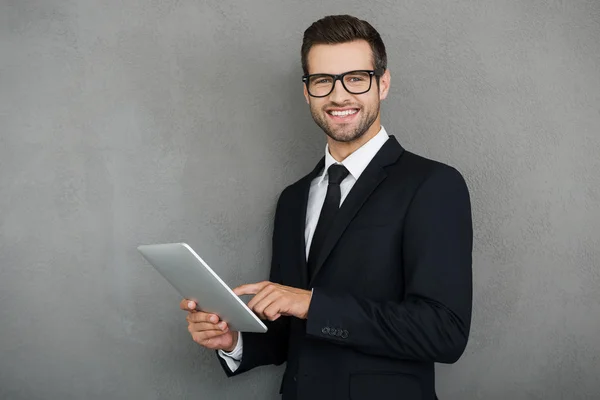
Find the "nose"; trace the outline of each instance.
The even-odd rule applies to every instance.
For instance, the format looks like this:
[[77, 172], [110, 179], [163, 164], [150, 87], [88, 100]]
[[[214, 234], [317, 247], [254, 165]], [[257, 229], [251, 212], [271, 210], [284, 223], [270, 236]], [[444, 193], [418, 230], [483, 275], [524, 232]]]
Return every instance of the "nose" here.
[[345, 89], [341, 80], [336, 80], [334, 84], [334, 86], [333, 90], [330, 94], [330, 97], [329, 95], [331, 101], [339, 104], [343, 104], [345, 99], [349, 99], [350, 95]]

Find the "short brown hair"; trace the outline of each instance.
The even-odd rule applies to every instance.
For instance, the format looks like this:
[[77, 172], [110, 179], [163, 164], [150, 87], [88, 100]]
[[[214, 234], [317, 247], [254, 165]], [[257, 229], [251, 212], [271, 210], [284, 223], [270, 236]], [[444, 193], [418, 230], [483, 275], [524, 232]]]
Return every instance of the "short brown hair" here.
[[323, 18], [313, 23], [304, 33], [303, 41], [301, 51], [301, 58], [304, 74], [308, 74], [308, 65], [307, 56], [312, 46], [318, 44], [338, 44], [345, 43], [357, 40], [366, 40], [370, 45], [372, 50], [374, 69], [382, 68], [387, 69], [387, 58], [385, 46], [377, 30], [371, 25], [365, 21], [349, 15], [331, 15]]

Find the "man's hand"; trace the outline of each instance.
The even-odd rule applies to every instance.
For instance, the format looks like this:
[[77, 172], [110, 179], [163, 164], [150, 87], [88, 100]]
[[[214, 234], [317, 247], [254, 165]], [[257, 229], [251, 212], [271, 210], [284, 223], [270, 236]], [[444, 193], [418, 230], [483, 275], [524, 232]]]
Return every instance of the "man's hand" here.
[[252, 294], [255, 295], [248, 304], [248, 307], [254, 311], [261, 319], [267, 319], [271, 321], [275, 321], [281, 316], [292, 316], [306, 320], [312, 295], [311, 291], [281, 285], [267, 281], [257, 283], [242, 285], [232, 290], [238, 295]]
[[239, 335], [237, 331], [229, 331], [226, 321], [219, 321], [220, 319], [216, 314], [212, 314], [196, 311], [196, 302], [185, 299], [180, 302], [180, 308], [189, 312], [187, 317], [188, 325], [188, 330], [195, 342], [209, 349], [221, 349], [227, 352], [231, 352], [235, 347], [237, 343]]

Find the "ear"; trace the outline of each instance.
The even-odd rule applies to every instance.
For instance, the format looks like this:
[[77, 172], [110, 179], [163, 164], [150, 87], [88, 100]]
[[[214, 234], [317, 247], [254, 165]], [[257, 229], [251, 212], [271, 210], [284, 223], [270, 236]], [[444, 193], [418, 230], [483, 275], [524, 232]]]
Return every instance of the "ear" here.
[[380, 100], [384, 100], [387, 96], [389, 91], [391, 81], [391, 77], [389, 69], [386, 69], [385, 73], [380, 77], [379, 92], [379, 94]]
[[309, 95], [307, 91], [306, 85], [304, 83], [302, 84], [304, 91], [303, 89], [304, 96], [306, 100], [307, 104], [310, 104], [309, 97]]

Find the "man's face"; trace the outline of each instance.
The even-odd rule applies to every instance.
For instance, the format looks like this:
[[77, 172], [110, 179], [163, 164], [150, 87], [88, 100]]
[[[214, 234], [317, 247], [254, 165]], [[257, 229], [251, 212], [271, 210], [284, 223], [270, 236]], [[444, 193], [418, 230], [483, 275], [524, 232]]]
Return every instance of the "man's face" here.
[[[372, 77], [372, 84], [369, 91], [358, 95], [352, 94], [345, 90], [340, 80], [336, 81], [335, 88], [327, 97], [317, 98], [310, 96], [304, 85], [304, 94], [309, 105], [313, 119], [322, 130], [332, 139], [339, 142], [352, 142], [363, 136], [379, 118], [380, 103], [387, 95], [389, 84], [389, 72], [385, 71], [378, 89], [376, 78]], [[323, 73], [336, 74], [354, 70], [374, 70], [372, 51], [370, 45], [363, 40], [348, 43], [328, 45], [314, 45], [308, 54], [308, 62], [309, 74]]]

